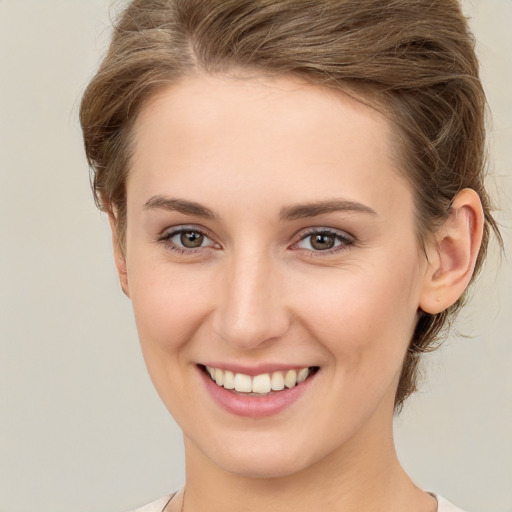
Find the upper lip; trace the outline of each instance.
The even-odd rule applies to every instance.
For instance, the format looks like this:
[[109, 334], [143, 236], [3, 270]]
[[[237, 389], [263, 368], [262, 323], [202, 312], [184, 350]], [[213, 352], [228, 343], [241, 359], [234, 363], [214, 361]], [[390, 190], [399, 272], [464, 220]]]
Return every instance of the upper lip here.
[[220, 369], [226, 371], [230, 371], [236, 374], [237, 373], [244, 374], [250, 376], [254, 376], [262, 374], [271, 373], [279, 371], [284, 372], [295, 369], [309, 368], [313, 365], [303, 364], [264, 363], [260, 363], [256, 365], [247, 365], [236, 363], [229, 363], [213, 361], [202, 363], [202, 366], [207, 366]]

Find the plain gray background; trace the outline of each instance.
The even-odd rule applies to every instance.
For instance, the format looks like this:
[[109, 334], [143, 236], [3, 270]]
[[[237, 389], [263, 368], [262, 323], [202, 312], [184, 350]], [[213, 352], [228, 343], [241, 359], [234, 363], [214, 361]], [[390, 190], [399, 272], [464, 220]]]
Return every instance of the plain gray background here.
[[[0, 512], [120, 512], [177, 489], [183, 482], [183, 457], [180, 434], [151, 387], [139, 350], [129, 301], [120, 293], [112, 263], [107, 222], [93, 207], [77, 116], [80, 95], [96, 67], [109, 39], [111, 0], [0, 0]], [[498, 195], [507, 255], [501, 264], [492, 256], [474, 298], [458, 322], [458, 329], [472, 338], [451, 337], [443, 349], [427, 358], [427, 382], [396, 422], [397, 446], [404, 465], [422, 487], [436, 491], [472, 512], [512, 512], [512, 275], [511, 254], [512, 146], [512, 31], [512, 0], [467, 0], [464, 5], [477, 37], [482, 73], [494, 117], [490, 144], [495, 177], [491, 185]]]

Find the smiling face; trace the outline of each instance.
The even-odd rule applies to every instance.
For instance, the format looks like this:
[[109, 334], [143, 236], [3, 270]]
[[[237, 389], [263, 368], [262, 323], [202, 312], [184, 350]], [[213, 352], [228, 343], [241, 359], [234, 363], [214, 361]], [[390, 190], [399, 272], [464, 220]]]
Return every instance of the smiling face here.
[[392, 131], [382, 115], [346, 96], [290, 79], [240, 79], [199, 75], [167, 89], [146, 106], [134, 129], [135, 148], [127, 186], [126, 269], [121, 256], [117, 255], [124, 289], [131, 298], [146, 364], [158, 393], [183, 430], [189, 456], [242, 475], [271, 476], [291, 474], [333, 457], [339, 460], [368, 451], [373, 456], [390, 445], [394, 398], [404, 356], [416, 323], [425, 263], [417, 244], [411, 191], [392, 160]]

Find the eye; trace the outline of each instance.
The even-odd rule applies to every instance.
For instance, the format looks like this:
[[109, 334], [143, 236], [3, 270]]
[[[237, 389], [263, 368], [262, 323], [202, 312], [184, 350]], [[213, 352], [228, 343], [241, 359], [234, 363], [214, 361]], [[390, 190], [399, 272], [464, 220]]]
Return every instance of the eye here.
[[184, 253], [210, 247], [216, 248], [217, 244], [203, 232], [196, 228], [181, 227], [170, 230], [164, 233], [160, 239], [167, 247], [180, 253]]
[[206, 237], [203, 234], [196, 231], [184, 231], [179, 234], [174, 235], [171, 239], [172, 242], [178, 244], [178, 239], [180, 244], [187, 248], [194, 248], [201, 247], [204, 242]]
[[335, 231], [324, 229], [312, 231], [305, 234], [296, 244], [297, 248], [313, 252], [328, 252], [340, 250], [353, 244], [353, 239], [348, 235], [342, 232]]

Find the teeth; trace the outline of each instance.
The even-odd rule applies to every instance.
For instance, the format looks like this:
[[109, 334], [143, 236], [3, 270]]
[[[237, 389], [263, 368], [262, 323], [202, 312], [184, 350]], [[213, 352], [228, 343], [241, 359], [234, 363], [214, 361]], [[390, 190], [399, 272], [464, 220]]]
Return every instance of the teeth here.
[[294, 370], [289, 370], [286, 374], [284, 381], [284, 383], [287, 388], [291, 388], [295, 386], [297, 383], [297, 372]]
[[253, 377], [240, 373], [235, 374], [230, 371], [206, 366], [206, 370], [214, 382], [218, 385], [227, 389], [243, 393], [267, 394], [273, 391], [280, 391], [285, 388], [292, 388], [306, 380], [310, 373], [310, 368], [306, 367], [297, 370], [293, 369], [285, 372], [278, 371], [271, 374], [268, 373], [257, 375]]
[[271, 392], [271, 379], [269, 374], [262, 374], [253, 377], [252, 382], [252, 393], [259, 393], [263, 394]]
[[274, 372], [272, 376], [271, 385], [272, 390], [274, 391], [278, 391], [283, 390], [285, 386], [284, 382], [284, 378], [282, 372]]
[[252, 389], [252, 380], [250, 376], [243, 374], [237, 373], [234, 378], [234, 389], [239, 392], [251, 393]]
[[214, 379], [216, 383], [220, 386], [224, 385], [223, 384], [224, 377], [224, 373], [223, 371], [219, 369], [215, 369], [215, 375]]
[[235, 377], [232, 371], [226, 371], [224, 372], [224, 376], [223, 387], [226, 389], [233, 389], [235, 388], [234, 377]]
[[304, 369], [299, 370], [297, 374], [297, 383], [301, 383], [302, 382], [306, 379], [309, 374], [309, 368], [302, 368]]

